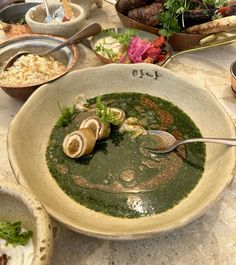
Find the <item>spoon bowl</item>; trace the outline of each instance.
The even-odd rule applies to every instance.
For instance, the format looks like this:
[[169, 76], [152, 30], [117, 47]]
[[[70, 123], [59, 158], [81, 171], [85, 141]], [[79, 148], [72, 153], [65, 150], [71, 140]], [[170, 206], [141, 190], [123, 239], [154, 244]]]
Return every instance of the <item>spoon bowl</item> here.
[[176, 140], [176, 138], [168, 132], [156, 130], [147, 130], [148, 134], [157, 136], [157, 141], [161, 141], [161, 144], [159, 148], [141, 147], [152, 153], [161, 154], [167, 153], [172, 151], [180, 145], [189, 143], [200, 142], [205, 142], [209, 143], [222, 144], [232, 146], [236, 146], [236, 139], [220, 138], [193, 138], [180, 140]]

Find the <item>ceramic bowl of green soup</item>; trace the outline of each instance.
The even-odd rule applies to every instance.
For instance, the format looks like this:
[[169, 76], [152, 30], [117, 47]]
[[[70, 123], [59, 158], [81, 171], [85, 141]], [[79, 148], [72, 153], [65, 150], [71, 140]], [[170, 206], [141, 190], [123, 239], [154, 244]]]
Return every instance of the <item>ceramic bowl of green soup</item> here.
[[171, 133], [178, 139], [198, 137], [235, 138], [234, 126], [225, 111], [218, 103], [214, 96], [206, 90], [195, 86], [166, 69], [150, 64], [142, 64], [128, 65], [112, 64], [105, 66], [75, 71], [52, 83], [41, 86], [25, 104], [13, 120], [8, 135], [8, 144], [9, 158], [15, 174], [23, 185], [30, 188], [45, 206], [51, 216], [71, 229], [80, 233], [106, 239], [125, 240], [146, 238], [182, 227], [204, 214], [232, 180], [235, 161], [234, 148], [215, 144], [194, 143], [182, 146], [169, 153], [152, 156], [143, 151], [143, 143], [152, 142], [146, 130], [162, 130]]

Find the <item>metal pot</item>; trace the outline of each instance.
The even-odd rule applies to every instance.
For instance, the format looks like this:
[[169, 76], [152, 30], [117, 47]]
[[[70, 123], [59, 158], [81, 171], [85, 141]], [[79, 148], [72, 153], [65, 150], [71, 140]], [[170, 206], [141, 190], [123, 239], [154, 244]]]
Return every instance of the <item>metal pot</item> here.
[[24, 1], [20, 0], [9, 0], [0, 5], [0, 20], [6, 23], [13, 24], [17, 22], [21, 17], [25, 15], [28, 10], [32, 7], [38, 4], [39, 3], [25, 3]]

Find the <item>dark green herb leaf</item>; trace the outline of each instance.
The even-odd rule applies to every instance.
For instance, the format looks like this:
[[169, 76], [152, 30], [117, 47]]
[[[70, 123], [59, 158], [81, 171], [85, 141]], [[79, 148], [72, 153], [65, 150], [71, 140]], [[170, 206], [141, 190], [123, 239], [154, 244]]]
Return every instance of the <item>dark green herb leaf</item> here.
[[58, 102], [58, 106], [60, 110], [62, 115], [61, 116], [58, 120], [56, 124], [57, 127], [63, 127], [69, 125], [72, 121], [73, 115], [74, 115], [76, 110], [74, 106], [70, 107], [65, 107], [62, 109], [59, 104]]
[[97, 97], [96, 106], [96, 113], [97, 115], [101, 120], [102, 121], [106, 123], [109, 123], [114, 125], [118, 125], [119, 123], [119, 121], [114, 113], [107, 107], [103, 104], [101, 100], [101, 96], [99, 96]]
[[25, 245], [28, 241], [30, 237], [32, 237], [33, 232], [31, 231], [26, 231], [22, 232], [21, 222], [13, 222], [15, 223], [7, 222], [0, 222], [0, 238], [6, 240], [7, 244], [11, 244], [14, 246], [21, 245]]
[[[184, 21], [183, 14], [188, 10], [192, 9], [196, 9], [198, 8], [198, 4], [201, 3], [205, 6], [206, 10], [205, 10], [207, 14], [209, 7], [213, 7], [218, 8], [226, 5], [229, 2], [226, 0], [203, 0], [198, 2], [198, 1], [176, 0], [164, 0], [164, 11], [159, 15], [161, 30], [158, 32], [162, 35], [166, 37], [170, 37], [174, 32], [180, 32], [181, 30], [181, 26], [179, 22], [182, 15], [182, 19], [183, 29], [184, 27]], [[213, 19], [215, 18], [214, 16]]]
[[25, 16], [21, 16], [16, 23], [16, 24], [20, 24], [21, 25], [26, 23], [25, 18]]
[[165, 11], [162, 12], [160, 16], [160, 25], [162, 26], [162, 30], [159, 33], [166, 37], [170, 37], [174, 32], [179, 32], [181, 31], [181, 27], [179, 24], [178, 20], [179, 16], [183, 14], [188, 8], [187, 2], [183, 0], [165, 0], [164, 5]]
[[205, 5], [206, 6], [212, 6], [217, 8], [220, 7], [225, 6], [230, 2], [227, 0], [202, 0], [202, 1]]

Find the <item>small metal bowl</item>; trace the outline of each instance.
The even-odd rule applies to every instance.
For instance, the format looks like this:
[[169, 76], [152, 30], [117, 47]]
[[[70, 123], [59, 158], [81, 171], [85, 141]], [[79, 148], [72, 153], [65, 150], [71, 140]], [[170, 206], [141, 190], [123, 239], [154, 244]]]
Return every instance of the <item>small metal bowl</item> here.
[[30, 3], [20, 2], [14, 3], [11, 1], [1, 4], [0, 7], [0, 17], [2, 22], [4, 26], [4, 30], [7, 36], [11, 36], [21, 34], [27, 34], [32, 33], [32, 32], [26, 22], [22, 24], [18, 24], [17, 22], [23, 17], [24, 17], [28, 10], [33, 7], [39, 4], [37, 3]]
[[22, 18], [27, 12], [29, 9], [39, 4], [37, 3], [28, 3], [22, 2], [24, 3], [7, 3], [3, 6], [4, 5], [0, 6], [0, 16], [2, 21], [6, 23], [12, 24], [16, 24], [18, 20]]
[[[94, 51], [97, 56], [99, 60], [105, 64], [112, 63], [120, 63], [116, 61], [114, 61], [104, 56], [98, 52], [96, 51], [96, 47], [99, 42], [105, 38], [110, 35], [109, 32], [111, 30], [117, 33], [125, 33], [126, 31], [132, 29], [130, 28], [109, 28], [111, 29], [106, 29], [102, 31], [94, 36], [92, 38], [90, 42], [91, 49]], [[152, 33], [141, 30], [136, 29], [136, 31], [135, 35], [138, 35], [140, 38], [145, 39], [150, 41], [155, 39], [158, 38], [158, 35], [152, 34]], [[173, 51], [173, 50], [170, 44], [166, 41], [163, 47], [163, 48], [166, 52], [166, 59], [170, 57], [172, 55]], [[162, 66], [162, 64], [165, 62], [163, 61], [154, 64], [156, 64]]]
[[236, 93], [236, 61], [235, 61], [231, 64], [230, 68], [231, 78], [231, 86], [232, 90]]
[[[0, 44], [0, 68], [3, 63], [19, 51], [29, 51], [33, 53], [37, 53], [54, 47], [66, 40], [63, 38], [50, 35], [34, 34], [27, 34], [19, 37], [15, 37], [8, 40]], [[58, 61], [63, 63], [66, 66], [65, 71], [44, 82], [41, 82], [24, 85], [19, 86], [19, 85], [14, 86], [12, 85], [6, 85], [0, 87], [9, 95], [18, 99], [22, 100], [26, 100], [39, 86], [43, 84], [54, 80], [60, 77], [69, 72], [72, 68], [77, 62], [78, 58], [78, 48], [74, 45], [69, 45], [55, 52], [50, 56], [54, 57]]]

